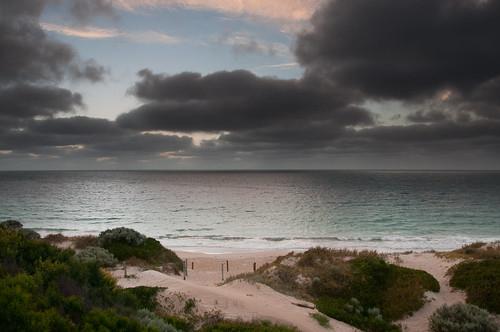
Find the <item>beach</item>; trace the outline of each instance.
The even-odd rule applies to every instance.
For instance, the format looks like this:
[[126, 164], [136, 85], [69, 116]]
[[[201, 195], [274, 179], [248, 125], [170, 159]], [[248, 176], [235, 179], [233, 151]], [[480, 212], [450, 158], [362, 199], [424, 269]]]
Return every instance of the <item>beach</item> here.
[[[222, 265], [225, 279], [239, 274], [252, 272], [254, 262], [259, 266], [274, 261], [277, 257], [285, 255], [287, 251], [265, 251], [222, 254], [211, 254], [181, 251], [177, 251], [177, 255], [188, 262], [188, 270], [187, 277], [169, 275], [156, 271], [132, 267], [127, 268], [127, 278], [125, 278], [123, 269], [116, 269], [112, 273], [122, 287], [148, 286], [153, 287], [166, 287], [162, 294], [166, 298], [170, 298], [175, 294], [184, 294], [189, 298], [196, 298], [202, 311], [219, 310], [226, 318], [247, 320], [260, 319], [296, 326], [301, 331], [331, 331], [350, 332], [359, 330], [345, 323], [329, 318], [330, 328], [322, 328], [309, 314], [315, 313], [314, 305], [280, 293], [262, 284], [255, 284], [242, 280], [236, 280], [223, 284], [221, 268]], [[442, 288], [439, 293], [427, 293], [427, 303], [411, 316], [398, 321], [406, 332], [422, 332], [427, 330], [429, 316], [444, 303], [449, 305], [465, 301], [465, 295], [460, 291], [452, 290], [449, 285], [449, 278], [446, 274], [447, 270], [460, 261], [438, 257], [435, 253], [409, 253], [388, 255], [386, 260], [406, 267], [424, 270], [436, 278]], [[229, 272], [226, 266], [229, 261]]]

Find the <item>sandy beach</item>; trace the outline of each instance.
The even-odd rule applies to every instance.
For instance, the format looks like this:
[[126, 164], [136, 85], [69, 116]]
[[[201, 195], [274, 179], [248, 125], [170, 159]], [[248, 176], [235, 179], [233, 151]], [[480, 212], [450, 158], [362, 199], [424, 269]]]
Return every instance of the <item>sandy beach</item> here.
[[[196, 298], [202, 311], [218, 310], [227, 318], [248, 320], [257, 319], [263, 319], [295, 326], [302, 331], [330, 331], [345, 332], [358, 331], [357, 329], [342, 322], [330, 318], [330, 328], [321, 327], [310, 315], [317, 310], [297, 305], [298, 304], [314, 307], [314, 305], [280, 293], [262, 284], [253, 284], [240, 280], [222, 284], [222, 268], [225, 278], [243, 273], [252, 272], [254, 263], [258, 267], [266, 263], [274, 261], [278, 256], [286, 255], [287, 251], [268, 251], [222, 254], [211, 254], [177, 251], [177, 254], [188, 262], [188, 273], [185, 281], [182, 276], [174, 276], [151, 270], [144, 270], [134, 267], [127, 267], [127, 273], [129, 277], [125, 278], [123, 269], [113, 270], [113, 274], [121, 287], [150, 286], [166, 287], [162, 294], [165, 298], [180, 293], [189, 298]], [[432, 253], [409, 253], [388, 255], [388, 261], [407, 267], [425, 270], [431, 274], [439, 281], [441, 288], [440, 293], [428, 293], [427, 298], [428, 302], [419, 310], [411, 316], [399, 321], [404, 331], [413, 332], [427, 332], [428, 318], [440, 305], [464, 302], [465, 298], [464, 294], [450, 288], [446, 271], [460, 261], [441, 258]], [[229, 262], [229, 271], [225, 265]]]

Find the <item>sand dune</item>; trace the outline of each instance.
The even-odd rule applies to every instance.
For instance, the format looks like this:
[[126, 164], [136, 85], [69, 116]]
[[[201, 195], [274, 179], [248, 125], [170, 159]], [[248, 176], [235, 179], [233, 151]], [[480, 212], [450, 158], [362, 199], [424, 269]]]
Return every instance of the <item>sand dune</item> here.
[[[276, 258], [286, 252], [275, 251], [267, 252], [211, 255], [200, 253], [178, 252], [179, 256], [188, 260], [188, 275], [186, 280], [179, 276], [173, 276], [150, 270], [141, 272], [138, 268], [128, 268], [128, 274], [134, 274], [135, 278], [123, 278], [123, 269], [112, 272], [122, 287], [132, 287], [141, 285], [167, 287], [166, 294], [182, 293], [189, 297], [193, 297], [199, 300], [199, 307], [204, 310], [218, 309], [228, 318], [240, 318], [245, 320], [258, 319], [263, 319], [296, 326], [302, 331], [326, 331], [347, 332], [358, 331], [354, 328], [342, 322], [331, 319], [330, 324], [333, 329], [324, 329], [309, 315], [316, 310], [300, 307], [294, 304], [301, 301], [277, 292], [263, 284], [251, 284], [245, 281], [238, 280], [221, 286], [222, 276], [221, 265], [224, 264], [224, 277], [252, 271], [254, 262], [259, 266]], [[400, 321], [405, 331], [414, 332], [423, 332], [427, 331], [428, 318], [438, 307], [445, 303], [450, 304], [464, 301], [464, 293], [450, 290], [446, 270], [458, 261], [448, 261], [438, 257], [432, 253], [413, 253], [399, 256], [399, 261], [393, 256], [389, 256], [390, 260], [407, 267], [425, 270], [433, 275], [441, 283], [441, 290], [439, 294], [429, 293], [429, 302], [422, 308], [411, 316]], [[229, 273], [227, 270], [226, 261], [229, 261]]]

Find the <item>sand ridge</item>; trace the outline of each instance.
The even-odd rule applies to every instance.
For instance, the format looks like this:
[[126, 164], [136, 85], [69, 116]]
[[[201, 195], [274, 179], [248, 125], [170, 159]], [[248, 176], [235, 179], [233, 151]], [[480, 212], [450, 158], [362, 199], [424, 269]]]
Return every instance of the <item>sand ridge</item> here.
[[[121, 287], [150, 286], [166, 287], [165, 295], [181, 293], [199, 300], [199, 306], [204, 310], [208, 311], [212, 309], [220, 310], [228, 318], [238, 318], [246, 320], [262, 319], [295, 326], [301, 331], [324, 331], [351, 332], [360, 330], [339, 321], [330, 318], [331, 329], [323, 328], [309, 315], [317, 310], [298, 306], [294, 304], [302, 301], [275, 291], [266, 285], [249, 283], [245, 281], [238, 280], [225, 284], [221, 284], [223, 267], [225, 277], [253, 271], [253, 264], [261, 265], [273, 261], [279, 256], [285, 255], [287, 251], [271, 251], [218, 254], [209, 254], [178, 251], [177, 254], [188, 262], [188, 275], [185, 281], [182, 276], [173, 276], [150, 270], [143, 271], [134, 267], [128, 267], [128, 275], [133, 274], [134, 278], [123, 278], [123, 270], [116, 270], [112, 272]], [[428, 293], [428, 302], [418, 311], [411, 316], [399, 321], [406, 332], [427, 332], [428, 318], [440, 305], [464, 302], [466, 296], [461, 292], [452, 290], [449, 285], [449, 279], [446, 272], [450, 267], [458, 262], [444, 259], [437, 256], [433, 253], [409, 253], [411, 254], [389, 255], [388, 259], [392, 262], [407, 267], [424, 270], [432, 274], [439, 282], [442, 288], [439, 293]], [[229, 262], [229, 271], [228, 273], [226, 263]]]

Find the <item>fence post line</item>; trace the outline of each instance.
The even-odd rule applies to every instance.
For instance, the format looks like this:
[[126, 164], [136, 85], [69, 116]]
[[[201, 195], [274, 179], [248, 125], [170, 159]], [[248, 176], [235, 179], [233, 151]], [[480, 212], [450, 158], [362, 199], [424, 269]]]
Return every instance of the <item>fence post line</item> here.
[[221, 266], [221, 273], [222, 281], [224, 281], [224, 263], [222, 263]]
[[229, 271], [229, 262], [230, 261], [226, 260], [226, 269], [228, 273]]

